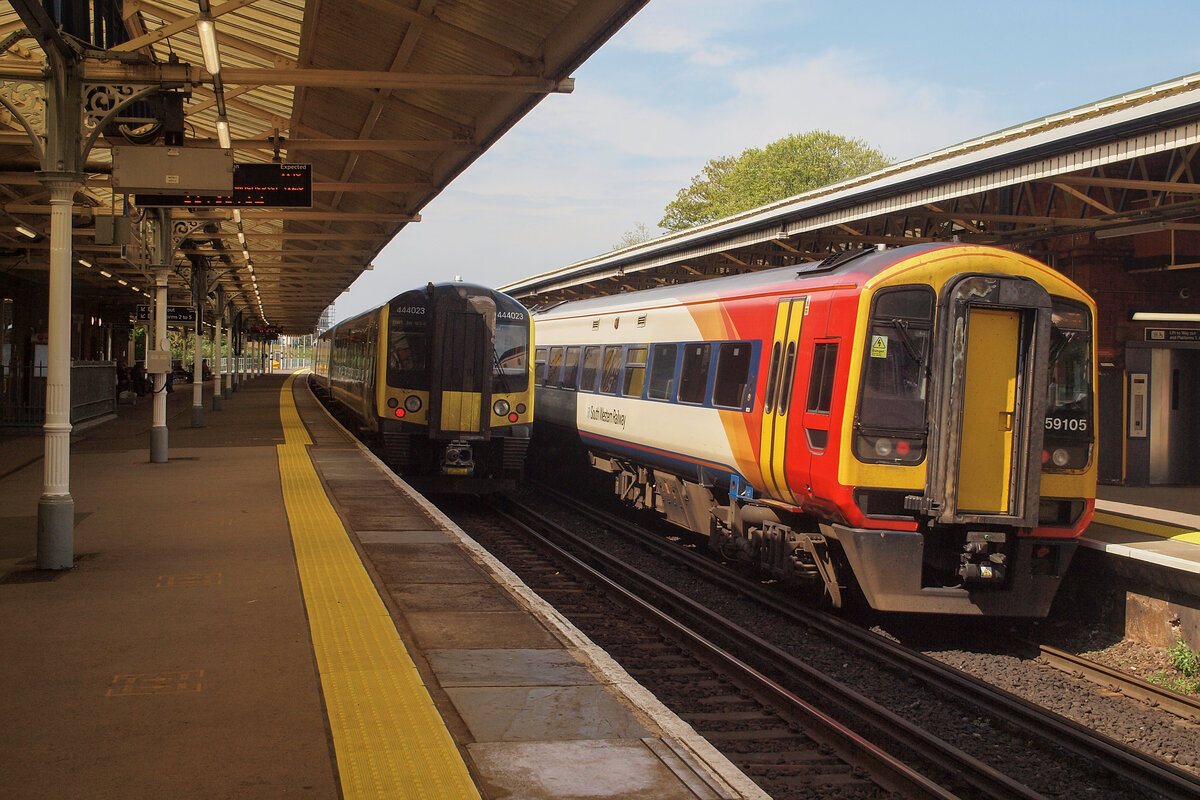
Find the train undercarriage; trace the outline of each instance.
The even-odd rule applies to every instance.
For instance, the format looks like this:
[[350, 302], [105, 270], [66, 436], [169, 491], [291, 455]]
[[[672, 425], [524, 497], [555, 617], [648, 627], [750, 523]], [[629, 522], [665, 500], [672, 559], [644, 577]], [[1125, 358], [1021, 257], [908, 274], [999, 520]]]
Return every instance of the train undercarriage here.
[[999, 526], [941, 526], [914, 532], [853, 528], [836, 521], [821, 520], [789, 507], [731, 497], [724, 487], [704, 485], [661, 470], [594, 453], [588, 455], [592, 467], [611, 474], [615, 493], [628, 505], [657, 512], [676, 525], [707, 537], [709, 547], [724, 558], [753, 567], [757, 572], [786, 583], [822, 590], [830, 606], [843, 607], [863, 598], [875, 610], [1007, 616], [1046, 616], [1077, 543], [1072, 539], [1026, 537]]

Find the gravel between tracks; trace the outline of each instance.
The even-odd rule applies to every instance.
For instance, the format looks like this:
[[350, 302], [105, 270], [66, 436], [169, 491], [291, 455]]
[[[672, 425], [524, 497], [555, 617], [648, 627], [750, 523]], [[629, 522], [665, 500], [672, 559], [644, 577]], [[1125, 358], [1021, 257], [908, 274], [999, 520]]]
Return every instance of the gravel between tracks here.
[[[1160, 672], [1169, 664], [1165, 652], [1125, 641], [1104, 630], [1098, 622], [1061, 615], [1037, 622], [1002, 622], [995, 620], [937, 618], [937, 624], [930, 625], [929, 618], [876, 618], [873, 628], [952, 666], [1159, 758], [1200, 775], [1200, 726], [1057, 670], [1040, 661], [1035, 652], [1023, 652], [1013, 637], [1032, 638], [1122, 669], [1134, 668], [1142, 678]], [[996, 729], [988, 717], [965, 716], [931, 719], [926, 727], [940, 736], [976, 753], [1007, 748], [1000, 758], [1009, 774], [1036, 773], [1038, 790], [1049, 796], [1067, 796], [1083, 792], [1087, 798], [1126, 798], [1140, 795], [1123, 786], [1078, 786], [1076, 779], [1056, 776], [1045, 753], [1022, 753], [1022, 744]], [[752, 603], [715, 596], [698, 581], [668, 566], [641, 556], [641, 568], [686, 593], [702, 593], [715, 610], [797, 654], [809, 653], [806, 630], [759, 630], [761, 613]], [[875, 699], [910, 717], [922, 716], [922, 695], [903, 680], [863, 690]], [[834, 675], [855, 673], [854, 663], [809, 663]], [[526, 491], [521, 498], [551, 516], [558, 516], [553, 504]], [[596, 526], [595, 536], [614, 550], [635, 549]]]

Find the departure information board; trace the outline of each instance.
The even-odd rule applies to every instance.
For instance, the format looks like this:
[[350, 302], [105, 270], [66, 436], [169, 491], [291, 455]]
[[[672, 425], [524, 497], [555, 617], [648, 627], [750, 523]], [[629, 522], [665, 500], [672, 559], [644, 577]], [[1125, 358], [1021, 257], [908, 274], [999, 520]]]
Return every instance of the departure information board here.
[[135, 194], [134, 204], [140, 207], [159, 206], [200, 207], [213, 207], [312, 208], [312, 173], [310, 164], [270, 164], [234, 164], [232, 195], [201, 195]]

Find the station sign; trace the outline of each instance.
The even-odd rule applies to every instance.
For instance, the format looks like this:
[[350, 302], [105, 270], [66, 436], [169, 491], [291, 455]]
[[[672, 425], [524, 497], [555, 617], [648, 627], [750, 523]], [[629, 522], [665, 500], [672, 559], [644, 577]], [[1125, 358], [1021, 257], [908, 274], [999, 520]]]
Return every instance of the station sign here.
[[1200, 328], [1185, 329], [1181, 328], [1146, 328], [1145, 333], [1145, 341], [1152, 342], [1200, 342]]
[[[167, 309], [167, 323], [194, 323], [196, 319], [195, 306], [169, 305]], [[153, 320], [152, 305], [138, 305], [136, 316], [137, 322], [148, 322]]]
[[184, 194], [140, 193], [135, 195], [135, 205], [140, 206], [270, 208], [312, 208], [312, 170], [310, 164], [282, 164], [269, 163], [265, 164], [234, 164], [232, 193], [211, 195]]

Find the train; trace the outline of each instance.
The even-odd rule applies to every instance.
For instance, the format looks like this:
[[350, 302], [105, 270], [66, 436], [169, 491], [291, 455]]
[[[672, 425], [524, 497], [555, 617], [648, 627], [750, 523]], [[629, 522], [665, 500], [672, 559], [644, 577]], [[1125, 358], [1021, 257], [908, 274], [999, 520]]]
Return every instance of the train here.
[[865, 603], [878, 611], [1010, 617], [1045, 617], [1096, 504], [1094, 301], [1067, 277], [1030, 257], [998, 248], [954, 242], [848, 250], [805, 264], [536, 307], [535, 381], [539, 414], [535, 437], [579, 452], [621, 499], [700, 535], [725, 558], [743, 562], [779, 581], [813, 585], [832, 607]]
[[529, 310], [506, 294], [478, 285], [458, 281], [435, 284], [401, 293], [383, 305], [341, 322], [321, 334], [315, 344], [312, 382], [318, 395], [352, 425], [394, 471], [421, 491], [431, 493], [491, 493], [515, 489], [523, 474], [534, 414], [531, 348], [533, 332]]

